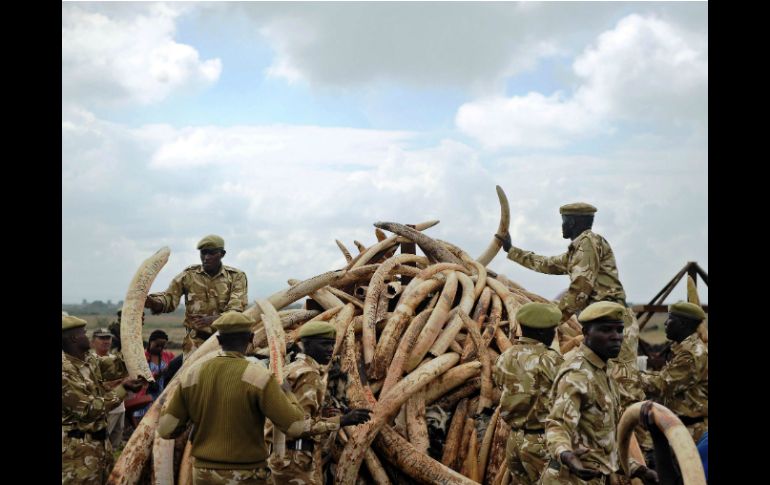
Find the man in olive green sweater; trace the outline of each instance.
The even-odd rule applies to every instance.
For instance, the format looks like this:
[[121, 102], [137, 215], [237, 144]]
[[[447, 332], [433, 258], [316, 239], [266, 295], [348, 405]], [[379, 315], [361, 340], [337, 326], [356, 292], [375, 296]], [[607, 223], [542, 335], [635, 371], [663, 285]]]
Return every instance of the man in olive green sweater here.
[[160, 419], [158, 432], [161, 437], [170, 439], [182, 434], [190, 420], [196, 425], [191, 453], [194, 458], [193, 485], [237, 483], [244, 485], [266, 485], [271, 474], [266, 461], [269, 454], [264, 441], [264, 426], [266, 417], [290, 438], [298, 438], [309, 431], [313, 421], [305, 419], [303, 410], [293, 395], [285, 390], [262, 364], [251, 362], [245, 358], [244, 353], [252, 337], [251, 329], [255, 322], [239, 312], [229, 312], [218, 318], [211, 326], [220, 332], [218, 338], [223, 349], [217, 356], [199, 365], [195, 365], [184, 378]]

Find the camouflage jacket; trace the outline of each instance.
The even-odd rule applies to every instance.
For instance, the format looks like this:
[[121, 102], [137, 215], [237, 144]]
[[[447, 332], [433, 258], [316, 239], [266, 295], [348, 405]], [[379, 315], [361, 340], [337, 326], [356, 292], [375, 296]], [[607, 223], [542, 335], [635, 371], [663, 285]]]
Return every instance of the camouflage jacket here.
[[[577, 351], [568, 357], [557, 374], [552, 391], [553, 406], [546, 420], [546, 441], [550, 455], [558, 458], [563, 451], [574, 451], [579, 447], [588, 448], [589, 452], [579, 457], [584, 465], [608, 475], [619, 470], [619, 458], [616, 437], [616, 429], [619, 418], [619, 398], [615, 382], [607, 376], [605, 362], [586, 346], [582, 343]], [[631, 467], [631, 473], [635, 471], [637, 465]]]
[[[192, 315], [200, 314], [209, 316], [221, 314], [228, 311], [244, 312], [248, 303], [248, 296], [247, 279], [245, 273], [235, 268], [223, 265], [218, 273], [211, 278], [203, 269], [201, 264], [189, 266], [181, 273], [174, 278], [165, 292], [149, 294], [150, 298], [163, 303], [163, 309], [160, 313], [168, 313], [174, 311], [177, 307], [183, 294], [185, 298], [185, 314], [184, 327], [192, 328], [189, 319]], [[213, 333], [212, 327], [206, 327], [203, 331]]]
[[95, 432], [105, 428], [107, 424], [106, 417], [108, 412], [120, 405], [127, 393], [121, 385], [113, 391], [109, 391], [105, 388], [100, 359], [93, 354], [87, 353], [84, 362], [73, 356], [62, 352], [62, 433], [72, 430]]
[[551, 405], [550, 390], [557, 373], [563, 362], [562, 356], [556, 351], [536, 340], [521, 336], [515, 344], [498, 357], [493, 372], [494, 381], [502, 390], [500, 401], [502, 418], [514, 429], [542, 430]]
[[623, 409], [636, 402], [645, 400], [645, 394], [642, 388], [640, 380], [640, 374], [637, 361], [638, 351], [639, 335], [640, 331], [638, 322], [631, 311], [627, 309], [627, 318], [632, 321], [624, 329], [624, 334], [620, 352], [618, 357], [608, 360], [608, 375], [616, 381], [620, 397], [621, 407]]
[[559, 302], [559, 307], [564, 313], [574, 314], [596, 301], [613, 301], [625, 305], [626, 295], [620, 282], [613, 252], [608, 242], [601, 236], [587, 229], [569, 244], [568, 251], [558, 256], [546, 257], [514, 247], [508, 252], [508, 258], [528, 268], [541, 273], [552, 274], [566, 274], [570, 276], [570, 286]]
[[92, 349], [88, 352], [97, 360], [104, 382], [109, 382], [124, 378], [128, 376], [128, 372], [122, 353], [113, 349], [107, 355], [99, 357]]
[[[321, 408], [324, 402], [327, 384], [327, 374], [322, 375], [322, 366], [311, 357], [300, 352], [292, 362], [287, 365], [284, 370], [285, 380], [291, 384], [292, 392], [305, 412], [305, 420], [310, 420], [312, 424], [309, 431], [302, 435], [310, 437], [316, 442], [320, 442], [324, 434], [340, 429], [340, 416], [321, 418]], [[266, 439], [270, 440], [272, 427], [269, 423], [266, 432]]]
[[660, 399], [662, 404], [678, 415], [690, 417], [708, 417], [708, 349], [696, 332], [689, 336], [680, 343], [675, 343], [671, 346], [672, 358], [660, 372], [641, 372], [641, 381], [646, 393], [651, 397]]

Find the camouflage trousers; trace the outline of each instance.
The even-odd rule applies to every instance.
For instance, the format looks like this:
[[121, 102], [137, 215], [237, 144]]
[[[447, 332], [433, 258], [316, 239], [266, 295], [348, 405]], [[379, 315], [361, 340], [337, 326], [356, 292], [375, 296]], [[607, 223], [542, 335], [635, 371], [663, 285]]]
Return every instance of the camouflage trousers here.
[[73, 485], [100, 485], [105, 484], [114, 464], [114, 459], [111, 446], [108, 440], [100, 441], [92, 439], [88, 434], [83, 438], [76, 438], [68, 437], [63, 431], [62, 444], [62, 484]]
[[277, 485], [289, 484], [292, 485], [323, 485], [321, 466], [320, 448], [316, 447], [314, 452], [299, 450], [286, 450], [285, 455], [281, 458], [274, 454], [269, 457], [268, 461], [272, 474], [272, 484]]
[[268, 485], [270, 483], [270, 470], [266, 467], [261, 467], [253, 469], [210, 469], [193, 467], [193, 485]]
[[550, 458], [546, 448], [544, 434], [540, 433], [526, 433], [522, 430], [512, 430], [509, 434], [506, 446], [506, 458], [509, 472], [511, 473], [513, 479], [513, 483], [524, 485], [536, 484], [543, 470], [547, 464]]
[[604, 475], [600, 477], [589, 480], [582, 480], [568, 470], [566, 466], [562, 466], [560, 470], [556, 470], [548, 466], [541, 476], [538, 485], [626, 485], [630, 483], [624, 477], [616, 475]]

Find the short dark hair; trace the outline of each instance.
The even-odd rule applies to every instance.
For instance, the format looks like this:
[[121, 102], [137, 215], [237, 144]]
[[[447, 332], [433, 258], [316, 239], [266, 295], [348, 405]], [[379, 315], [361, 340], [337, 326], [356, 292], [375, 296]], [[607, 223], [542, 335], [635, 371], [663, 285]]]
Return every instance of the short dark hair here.
[[221, 346], [224, 348], [240, 347], [251, 342], [252, 334], [251, 330], [246, 332], [238, 332], [222, 334], [217, 335]]
[[153, 341], [154, 340], [162, 339], [169, 340], [169, 338], [165, 331], [158, 329], [152, 332], [149, 337], [148, 342], [148, 343]]

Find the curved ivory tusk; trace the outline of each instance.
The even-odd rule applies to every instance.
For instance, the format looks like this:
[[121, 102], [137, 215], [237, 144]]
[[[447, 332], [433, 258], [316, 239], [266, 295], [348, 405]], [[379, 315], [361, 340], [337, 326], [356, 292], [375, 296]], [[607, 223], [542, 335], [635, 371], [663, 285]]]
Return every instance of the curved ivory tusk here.
[[446, 322], [448, 318], [449, 311], [455, 298], [458, 282], [458, 273], [452, 270], [447, 278], [436, 306], [422, 329], [406, 362], [405, 368], [409, 371], [415, 368], [422, 360], [425, 356]]
[[510, 330], [509, 334], [513, 336], [521, 336], [521, 331], [520, 326], [516, 320], [515, 315], [517, 310], [521, 305], [516, 299], [511, 291], [506, 288], [504, 284], [492, 278], [487, 278], [487, 285], [493, 289], [501, 299], [508, 314], [508, 318]]
[[335, 242], [345, 258], [347, 263], [349, 263], [352, 261], [352, 257], [349, 251], [348, 250], [340, 240], [335, 240]]
[[366, 247], [360, 242], [356, 240], [354, 240], [354, 246], [355, 244], [359, 251], [359, 253], [363, 253], [366, 251]]
[[[435, 356], [443, 354], [454, 340], [463, 325], [462, 321], [459, 315], [455, 315], [449, 322], [446, 327], [435, 340], [430, 348], [429, 352]], [[458, 306], [459, 310], [465, 312], [466, 314], [471, 312], [474, 302], [474, 285], [470, 277], [462, 273], [457, 272], [457, 276], [462, 287], [462, 296]]]
[[479, 475], [481, 479], [478, 481], [482, 481], [486, 473], [486, 469], [493, 438], [495, 427], [501, 411], [501, 406], [498, 405], [489, 422], [485, 431], [480, 448], [479, 455]]
[[188, 440], [185, 447], [181, 461], [179, 473], [178, 485], [192, 485], [192, 465], [191, 454], [192, 442]]
[[174, 456], [174, 440], [164, 439], [159, 436], [156, 431], [153, 446], [152, 452], [153, 474], [153, 485], [174, 485], [174, 470], [173, 466]]
[[[502, 188], [498, 185], [496, 189], [501, 208], [501, 215], [497, 233], [503, 235], [509, 231], [510, 219], [510, 210], [507, 198]], [[493, 235], [492, 240], [487, 248], [476, 260], [485, 266], [486, 266], [493, 260], [502, 246], [502, 243]]]
[[418, 245], [427, 256], [438, 262], [446, 262], [462, 264], [461, 260], [450, 252], [439, 243], [433, 239], [423, 234], [416, 230], [401, 224], [390, 222], [378, 222], [373, 225], [379, 228], [384, 229], [407, 238], [411, 240]]
[[420, 391], [407, 400], [405, 404], [406, 408], [406, 421], [407, 433], [411, 444], [420, 452], [424, 454], [428, 454], [429, 442], [427, 423], [425, 417], [425, 410], [424, 391]]
[[370, 421], [360, 425], [353, 434], [344, 449], [339, 462], [347, 465], [337, 469], [336, 483], [340, 485], [354, 485], [365, 451], [370, 445], [382, 427], [386, 425], [407, 399], [422, 389], [430, 382], [456, 364], [459, 360], [459, 355], [455, 353], [447, 353], [428, 362], [418, 368], [393, 387], [389, 393], [381, 398], [374, 407]]
[[480, 375], [482, 366], [479, 361], [474, 360], [470, 362], [456, 366], [440, 376], [425, 392], [425, 399], [426, 405], [430, 405], [440, 398], [454, 389], [466, 383], [470, 380]]
[[374, 354], [376, 345], [376, 339], [375, 326], [378, 303], [381, 295], [385, 289], [385, 276], [394, 268], [396, 264], [413, 262], [426, 260], [423, 256], [407, 254], [394, 256], [382, 263], [371, 278], [367, 289], [363, 312], [363, 326], [362, 341], [364, 356], [364, 361], [367, 366], [371, 365], [374, 358]]
[[[269, 301], [262, 299], [257, 299], [256, 302], [262, 313], [263, 323], [267, 337], [270, 356], [270, 369], [272, 373], [276, 378], [279, 384], [283, 384], [284, 378], [284, 370], [286, 346], [285, 339], [285, 335], [277, 311]], [[285, 453], [285, 434], [274, 426], [273, 429], [273, 453], [282, 458]]]
[[383, 231], [378, 228], [375, 228], [375, 235], [378, 241], [379, 242], [380, 242], [386, 239], [387, 237]]
[[[396, 383], [400, 380], [403, 372], [405, 362], [416, 342], [418, 335], [428, 320], [432, 313], [431, 305], [426, 309], [412, 319], [402, 337], [399, 343], [394, 356], [388, 368], [381, 392], [381, 395], [385, 395], [392, 387]], [[433, 299], [436, 300], [438, 295]]]
[[482, 367], [482, 383], [478, 406], [476, 413], [480, 413], [483, 409], [492, 405], [492, 389], [491, 366], [488, 354], [481, 339], [481, 336], [475, 322], [464, 312], [460, 311], [458, 313], [471, 338], [472, 341], [476, 348], [478, 359], [481, 363]]
[[164, 247], [141, 263], [132, 279], [127, 292], [122, 309], [121, 332], [122, 352], [130, 378], [142, 377], [149, 382], [155, 382], [148, 364], [145, 355], [142, 337], [142, 318], [144, 311], [144, 305], [150, 288], [157, 275], [169, 259], [170, 251], [169, 247]]
[[[659, 404], [653, 403], [652, 415], [656, 425], [665, 435], [673, 451], [678, 462], [684, 485], [706, 485], [705, 475], [700, 457], [694, 442], [686, 427], [673, 412]], [[637, 402], [628, 407], [623, 414], [618, 424], [617, 438], [621, 464], [627, 477], [629, 473], [629, 446], [633, 430], [640, 421], [640, 412], [643, 402]]]

